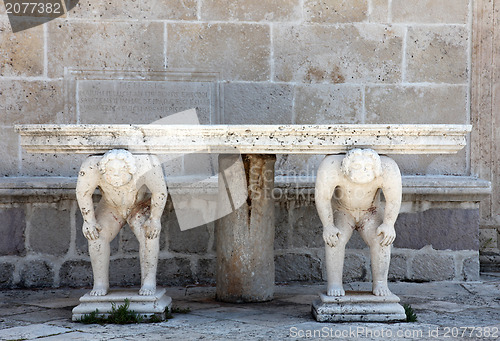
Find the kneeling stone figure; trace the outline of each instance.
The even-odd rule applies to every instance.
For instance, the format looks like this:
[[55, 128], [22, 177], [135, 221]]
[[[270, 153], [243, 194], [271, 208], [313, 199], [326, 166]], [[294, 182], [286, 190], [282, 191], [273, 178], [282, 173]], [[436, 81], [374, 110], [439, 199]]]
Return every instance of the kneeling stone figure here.
[[[323, 238], [326, 244], [327, 296], [345, 296], [342, 281], [345, 247], [354, 230], [358, 230], [363, 239], [370, 246], [371, 264], [373, 281], [372, 286], [373, 295], [386, 296], [392, 295], [387, 284], [391, 247], [396, 235], [394, 225], [400, 209], [402, 194], [401, 174], [396, 163], [388, 157], [380, 156], [374, 151], [370, 149], [352, 149], [345, 155], [330, 155], [325, 157], [318, 170], [315, 193], [316, 204], [319, 216], [323, 225]], [[385, 206], [381, 203], [380, 196], [382, 190], [385, 198]]]
[[[133, 155], [125, 150], [118, 149], [109, 151], [103, 156], [89, 156], [81, 167], [78, 178], [76, 191], [77, 199], [84, 221], [82, 229], [84, 236], [88, 239], [94, 282], [90, 296], [102, 296], [108, 294], [109, 284], [110, 243], [114, 239], [122, 227], [127, 223], [139, 241], [140, 247], [141, 282], [140, 295], [154, 295], [156, 291], [156, 274], [159, 250], [159, 237], [161, 229], [160, 219], [166, 202], [167, 190], [160, 162], [156, 156], [150, 155]], [[92, 198], [93, 193], [97, 187], [101, 190], [102, 197], [95, 210]]]

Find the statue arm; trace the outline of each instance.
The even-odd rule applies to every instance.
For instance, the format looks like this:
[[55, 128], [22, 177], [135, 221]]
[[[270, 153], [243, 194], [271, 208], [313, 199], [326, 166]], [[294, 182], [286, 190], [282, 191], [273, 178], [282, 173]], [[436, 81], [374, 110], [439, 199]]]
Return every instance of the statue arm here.
[[88, 158], [82, 165], [79, 172], [76, 188], [76, 194], [77, 200], [84, 222], [82, 229], [86, 238], [92, 240], [97, 239], [99, 228], [96, 220], [93, 201], [92, 197], [95, 190], [98, 185], [100, 176], [97, 166], [97, 162], [92, 158]]
[[382, 188], [385, 199], [385, 206], [383, 222], [377, 229], [377, 235], [381, 236], [380, 244], [383, 246], [389, 246], [394, 242], [396, 235], [394, 225], [400, 210], [402, 197], [402, 184], [400, 171], [398, 166], [392, 159], [386, 158], [382, 166], [383, 168], [383, 181]]
[[145, 173], [145, 184], [151, 192], [151, 202], [150, 217], [146, 224], [147, 233], [146, 234], [148, 238], [152, 239], [159, 236], [161, 229], [161, 218], [167, 199], [167, 188], [161, 165], [157, 157], [151, 154], [147, 163], [152, 168]]
[[331, 200], [336, 187], [340, 180], [340, 164], [335, 157], [331, 156], [325, 158], [321, 164], [318, 170], [315, 189], [315, 199], [317, 211], [323, 226], [323, 238], [326, 244], [333, 247], [337, 244], [340, 234], [340, 232], [334, 224], [333, 208], [332, 207]]

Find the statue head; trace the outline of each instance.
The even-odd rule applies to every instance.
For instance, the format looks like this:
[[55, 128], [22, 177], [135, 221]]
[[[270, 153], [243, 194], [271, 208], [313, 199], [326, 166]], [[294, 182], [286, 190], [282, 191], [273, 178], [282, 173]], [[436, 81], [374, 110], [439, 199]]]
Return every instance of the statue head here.
[[371, 182], [382, 173], [382, 169], [380, 157], [373, 149], [361, 149], [357, 148], [349, 151], [342, 161], [341, 168], [344, 175], [354, 183], [363, 184]]
[[99, 170], [106, 182], [115, 187], [120, 187], [130, 182], [136, 171], [136, 167], [135, 160], [132, 154], [126, 150], [120, 149], [115, 149], [106, 152], [98, 164]]

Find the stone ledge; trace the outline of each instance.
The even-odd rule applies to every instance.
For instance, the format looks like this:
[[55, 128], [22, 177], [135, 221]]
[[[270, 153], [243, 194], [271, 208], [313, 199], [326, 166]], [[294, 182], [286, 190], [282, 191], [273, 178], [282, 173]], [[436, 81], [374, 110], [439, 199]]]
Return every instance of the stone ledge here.
[[[479, 202], [491, 194], [491, 183], [471, 176], [403, 176], [403, 202], [410, 202], [414, 201], [423, 202]], [[65, 196], [74, 198], [77, 177], [2, 177], [0, 181], [0, 197], [4, 196]], [[274, 196], [276, 200], [312, 199], [314, 194], [315, 177], [301, 176], [284, 176], [276, 175], [275, 180], [275, 191], [280, 192]], [[176, 193], [217, 195], [217, 177], [215, 176], [198, 182], [196, 178], [188, 177], [177, 177], [167, 181], [170, 193]], [[419, 209], [407, 209], [403, 207], [402, 211], [419, 211], [431, 208], [424, 205]]]

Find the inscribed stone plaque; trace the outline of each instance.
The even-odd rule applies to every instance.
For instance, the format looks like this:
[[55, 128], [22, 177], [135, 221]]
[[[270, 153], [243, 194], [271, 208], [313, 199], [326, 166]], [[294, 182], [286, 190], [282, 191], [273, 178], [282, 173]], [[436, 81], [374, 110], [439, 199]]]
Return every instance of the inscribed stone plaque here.
[[69, 70], [65, 74], [66, 106], [70, 121], [85, 124], [150, 124], [172, 114], [195, 108], [200, 124], [215, 124], [221, 122], [221, 108], [219, 99], [218, 73], [187, 72], [178, 72], [174, 71], [164, 72], [83, 71]]

